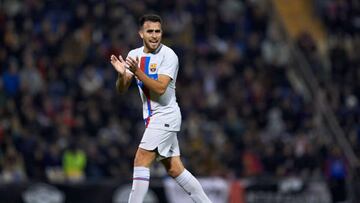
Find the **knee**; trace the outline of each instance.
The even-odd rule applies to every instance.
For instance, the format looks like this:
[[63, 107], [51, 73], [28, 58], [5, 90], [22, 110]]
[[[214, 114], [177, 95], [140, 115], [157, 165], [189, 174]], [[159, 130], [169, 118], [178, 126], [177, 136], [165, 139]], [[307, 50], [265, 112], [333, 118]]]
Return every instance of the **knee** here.
[[168, 175], [172, 177], [172, 178], [176, 178], [178, 176], [182, 173], [183, 169], [179, 167], [172, 167], [167, 170]]
[[133, 162], [134, 166], [140, 166], [144, 165], [143, 161], [144, 162], [141, 156], [137, 155], [139, 156], [135, 156], [134, 160], [134, 164]]
[[135, 166], [150, 167], [151, 163], [151, 160], [148, 159], [141, 155], [136, 155], [138, 156], [135, 156], [133, 165]]

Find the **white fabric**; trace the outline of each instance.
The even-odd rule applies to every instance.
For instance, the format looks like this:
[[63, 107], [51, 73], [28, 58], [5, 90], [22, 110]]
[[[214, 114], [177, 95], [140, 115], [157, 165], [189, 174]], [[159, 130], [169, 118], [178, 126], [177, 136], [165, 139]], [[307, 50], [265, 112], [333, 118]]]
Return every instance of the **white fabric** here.
[[179, 67], [178, 58], [174, 51], [170, 48], [164, 45], [161, 45], [155, 53], [143, 53], [144, 46], [130, 51], [127, 57], [138, 58], [139, 60], [139, 67], [143, 69], [144, 73], [149, 77], [156, 80], [160, 74], [169, 76], [172, 79], [169, 84], [164, 94], [161, 96], [147, 89], [140, 80], [136, 79], [137, 81], [139, 91], [143, 105], [143, 117], [146, 123], [147, 128], [152, 128], [173, 131], [179, 131], [181, 124], [181, 114], [176, 98], [175, 90], [176, 86], [176, 81]]
[[[219, 177], [207, 177], [197, 178], [201, 185], [203, 189], [211, 201], [215, 203], [229, 203], [229, 198], [230, 184], [231, 182]], [[178, 183], [172, 178], [168, 177], [168, 178], [163, 179], [164, 188], [166, 197], [167, 197], [168, 203], [193, 203], [193, 201], [190, 197]]]
[[179, 184], [195, 203], [211, 203], [210, 199], [208, 198], [199, 182], [190, 172], [185, 169], [179, 176], [175, 178], [175, 181]]
[[157, 148], [157, 151], [159, 155], [156, 160], [160, 160], [164, 158], [176, 156], [180, 156], [180, 151], [178, 142], [177, 137], [177, 132], [173, 131], [169, 131], [157, 129], [146, 128], [142, 139], [139, 146], [140, 148], [145, 149], [151, 151]]
[[149, 186], [150, 171], [149, 168], [143, 167], [134, 167], [133, 179], [132, 188], [129, 198], [128, 203], [142, 203], [148, 190]]

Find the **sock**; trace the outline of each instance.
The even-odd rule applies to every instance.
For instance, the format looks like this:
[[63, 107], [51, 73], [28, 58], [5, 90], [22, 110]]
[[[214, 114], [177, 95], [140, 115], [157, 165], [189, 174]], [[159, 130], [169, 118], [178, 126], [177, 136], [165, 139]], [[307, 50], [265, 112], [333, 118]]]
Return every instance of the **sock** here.
[[175, 178], [175, 180], [184, 190], [187, 194], [189, 194], [191, 199], [196, 203], [211, 203], [211, 202], [205, 193], [202, 187], [198, 181], [190, 172], [185, 169], [180, 175]]
[[132, 185], [132, 189], [129, 198], [128, 203], [142, 203], [144, 199], [147, 192], [149, 186], [150, 172], [149, 168], [143, 167], [134, 167], [133, 180]]

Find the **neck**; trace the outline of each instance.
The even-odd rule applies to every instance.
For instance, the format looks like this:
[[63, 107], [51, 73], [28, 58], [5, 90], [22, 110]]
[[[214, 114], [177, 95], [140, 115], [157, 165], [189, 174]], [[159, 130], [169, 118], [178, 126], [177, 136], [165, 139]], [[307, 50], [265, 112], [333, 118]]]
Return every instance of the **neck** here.
[[146, 53], [154, 53], [154, 54], [159, 52], [162, 46], [162, 44], [160, 44], [155, 50], [151, 50], [148, 48], [144, 46], [143, 52]]

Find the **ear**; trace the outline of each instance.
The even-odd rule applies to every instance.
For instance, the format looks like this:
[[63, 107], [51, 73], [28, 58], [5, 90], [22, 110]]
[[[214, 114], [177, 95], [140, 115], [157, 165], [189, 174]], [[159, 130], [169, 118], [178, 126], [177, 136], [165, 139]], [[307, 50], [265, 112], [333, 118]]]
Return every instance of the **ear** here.
[[143, 40], [144, 35], [143, 37], [143, 30], [141, 28], [138, 32], [138, 33]]

